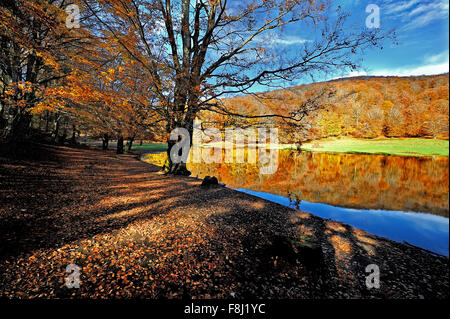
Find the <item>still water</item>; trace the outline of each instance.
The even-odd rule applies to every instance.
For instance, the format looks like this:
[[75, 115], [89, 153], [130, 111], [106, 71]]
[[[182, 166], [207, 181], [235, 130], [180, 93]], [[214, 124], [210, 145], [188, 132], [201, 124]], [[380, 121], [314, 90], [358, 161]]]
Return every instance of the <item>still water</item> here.
[[[228, 187], [319, 216], [345, 223], [364, 230], [370, 233], [401, 242], [405, 241], [409, 243], [443, 255], [449, 256], [449, 157], [414, 157], [318, 153], [280, 150], [278, 156], [278, 168], [274, 174], [266, 175], [260, 174], [258, 164], [243, 163], [239, 164], [216, 163], [212, 164], [187, 164], [193, 176], [203, 177], [208, 175], [215, 176]], [[155, 163], [157, 155], [152, 155], [154, 160], [148, 160]]]

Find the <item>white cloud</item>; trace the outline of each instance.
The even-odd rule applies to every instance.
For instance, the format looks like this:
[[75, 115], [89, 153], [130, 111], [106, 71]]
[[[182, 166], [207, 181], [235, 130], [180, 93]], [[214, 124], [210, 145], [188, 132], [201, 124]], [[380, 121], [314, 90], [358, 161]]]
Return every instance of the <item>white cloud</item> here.
[[448, 11], [449, 7], [449, 1], [447, 0], [440, 0], [442, 1], [437, 1], [427, 4], [420, 5], [410, 12], [409, 15], [412, 16], [419, 14], [423, 12], [428, 12], [432, 11], [444, 14], [447, 13], [444, 11]]
[[448, 51], [443, 51], [443, 52], [432, 55], [429, 55], [425, 56], [424, 61], [425, 63], [430, 64], [442, 63], [449, 62], [449, 51], [447, 50]]
[[282, 45], [290, 45], [303, 44], [310, 41], [310, 40], [305, 39], [293, 36], [287, 36], [289, 37], [281, 38], [274, 38], [269, 41], [272, 42], [272, 43]]
[[342, 77], [370, 76], [410, 76], [433, 75], [440, 74], [444, 73], [449, 72], [449, 51], [445, 51], [437, 54], [425, 56], [422, 65], [409, 66], [405, 66], [391, 69], [382, 69], [370, 71], [355, 71], [349, 73]]
[[449, 71], [449, 63], [447, 62], [445, 63], [425, 65], [413, 67], [403, 67], [395, 69], [385, 70], [378, 70], [370, 74], [377, 76], [409, 76], [432, 75], [441, 74]]
[[430, 1], [408, 0], [397, 2], [389, 1], [383, 8], [383, 12], [388, 15], [392, 15], [398, 18], [400, 18], [403, 23], [403, 30], [411, 30], [416, 28], [423, 27], [435, 21], [447, 18], [449, 14], [449, 0], [434, 0]]
[[255, 39], [254, 43], [263, 46], [272, 48], [276, 47], [287, 46], [299, 45], [304, 44], [312, 40], [305, 39], [298, 36], [293, 36], [285, 35], [283, 36], [274, 32], [268, 32]]
[[392, 69], [382, 69], [374, 71], [357, 71], [351, 72], [344, 76], [343, 77], [369, 76], [412, 76], [431, 75], [435, 75], [444, 73], [449, 72], [449, 62], [446, 63], [417, 66], [403, 67]]
[[418, 0], [411, 0], [407, 1], [399, 1], [401, 2], [387, 4], [385, 7], [385, 13], [387, 14], [391, 14], [401, 12], [410, 8], [419, 2]]
[[409, 13], [409, 16], [414, 17], [409, 23], [405, 25], [404, 29], [407, 30], [425, 26], [429, 24], [434, 21], [444, 19], [448, 16], [449, 5], [448, 1], [442, 1], [419, 6]]

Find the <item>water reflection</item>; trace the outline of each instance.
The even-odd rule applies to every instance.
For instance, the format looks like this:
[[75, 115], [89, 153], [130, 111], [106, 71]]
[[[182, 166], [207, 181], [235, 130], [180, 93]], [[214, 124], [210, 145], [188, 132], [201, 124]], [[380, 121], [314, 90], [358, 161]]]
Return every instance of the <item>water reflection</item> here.
[[[271, 195], [276, 195], [285, 199], [282, 204], [297, 208], [320, 216], [337, 220], [385, 237], [400, 241], [404, 240], [427, 249], [448, 255], [449, 178], [449, 157], [429, 157], [425, 158], [392, 156], [318, 153], [280, 150], [278, 171], [271, 175], [260, 175], [258, 164], [229, 164], [225, 163], [209, 164], [187, 164], [194, 176], [203, 177], [207, 175], [217, 176], [219, 181], [232, 188], [253, 191], [255, 195], [272, 200]], [[438, 215], [442, 218], [436, 218], [428, 214]], [[153, 156], [153, 161], [157, 160], [157, 156]], [[416, 238], [429, 238], [424, 240]]]
[[373, 234], [391, 239], [400, 242], [405, 241], [413, 245], [447, 256], [449, 255], [449, 219], [441, 216], [425, 213], [405, 212], [399, 211], [377, 210], [358, 209], [339, 207], [325, 204], [302, 201], [298, 202], [282, 196], [242, 189], [237, 190], [287, 206], [292, 207], [311, 214], [345, 223]]

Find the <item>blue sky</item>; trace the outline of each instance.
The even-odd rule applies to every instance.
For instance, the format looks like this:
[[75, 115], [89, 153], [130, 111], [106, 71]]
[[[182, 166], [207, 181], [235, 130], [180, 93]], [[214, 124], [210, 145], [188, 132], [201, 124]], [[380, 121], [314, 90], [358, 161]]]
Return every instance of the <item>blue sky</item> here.
[[361, 15], [365, 17], [369, 14], [364, 11], [369, 2], [378, 5], [380, 9], [380, 27], [384, 29], [396, 28], [398, 45], [388, 45], [381, 51], [370, 50], [364, 58], [364, 66], [369, 69], [358, 74], [381, 75], [396, 75], [400, 76], [438, 74], [449, 71], [449, 0], [393, 0], [365, 1], [361, 0], [351, 1], [344, 1], [343, 6], [353, 12], [352, 20]]
[[[275, 89], [277, 87], [290, 87], [298, 85], [344, 77], [367, 75], [382, 76], [409, 76], [443, 74], [449, 71], [449, 0], [329, 0], [332, 5], [329, 17], [331, 21], [336, 17], [335, 8], [340, 5], [344, 11], [351, 14], [347, 22], [346, 26], [350, 32], [358, 32], [367, 28], [366, 20], [369, 15], [366, 11], [367, 5], [377, 5], [380, 11], [380, 27], [381, 31], [395, 30], [397, 36], [395, 45], [390, 39], [384, 43], [383, 50], [376, 48], [367, 50], [357, 57], [362, 59], [361, 67], [358, 71], [346, 72], [339, 70], [332, 74], [314, 74], [314, 80], [307, 74], [299, 74], [298, 78], [291, 82], [280, 81], [268, 87], [256, 83], [249, 91], [254, 92], [261, 92]], [[281, 30], [273, 30], [267, 31], [256, 38], [253, 45], [272, 48], [276, 57], [274, 61], [276, 64], [277, 57], [294, 59], [303, 48], [313, 43], [321, 32], [301, 22], [289, 25]], [[252, 0], [230, 0], [229, 5], [229, 13], [234, 14], [242, 8], [239, 8]], [[210, 50], [209, 53], [214, 61], [222, 54]], [[249, 76], [256, 75], [260, 71], [248, 69]], [[179, 42], [181, 48], [181, 38], [177, 38]], [[247, 34], [243, 33], [244, 39]]]
[[[362, 68], [357, 71], [344, 73], [315, 76], [315, 81], [329, 80], [334, 78], [363, 75], [392, 76], [406, 76], [440, 74], [449, 71], [449, 0], [334, 0], [333, 6], [340, 5], [346, 11], [352, 13], [347, 25], [353, 30], [360, 30], [366, 27], [366, 18], [370, 14], [366, 12], [366, 7], [370, 4], [376, 4], [380, 9], [380, 29], [385, 30], [395, 29], [398, 44], [394, 45], [391, 41], [385, 44], [383, 50], [375, 49], [368, 49], [359, 57], [363, 58]], [[311, 41], [312, 33], [291, 26], [274, 40], [277, 45], [284, 48], [285, 52], [294, 52], [301, 49], [305, 41]], [[313, 82], [309, 78], [302, 78], [285, 86], [291, 86]], [[267, 89], [256, 85], [250, 91], [266, 91]]]

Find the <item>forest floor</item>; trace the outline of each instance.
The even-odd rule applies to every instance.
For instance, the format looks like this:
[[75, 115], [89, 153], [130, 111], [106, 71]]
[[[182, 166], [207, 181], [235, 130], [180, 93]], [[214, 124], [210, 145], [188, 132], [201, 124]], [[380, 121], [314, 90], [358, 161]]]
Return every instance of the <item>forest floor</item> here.
[[370, 154], [396, 155], [407, 156], [430, 156], [434, 155], [443, 156], [449, 156], [449, 140], [413, 138], [386, 138], [368, 139], [346, 138], [330, 138], [306, 143], [302, 145], [302, 149], [306, 151], [341, 153]]
[[[430, 254], [422, 250], [374, 236], [360, 230], [222, 187], [202, 188], [200, 179], [160, 175], [157, 167], [139, 161], [136, 155], [117, 155], [112, 152], [68, 147], [30, 144], [12, 148], [7, 145], [0, 145], [0, 297], [36, 298], [289, 298], [448, 298], [448, 258]], [[80, 287], [69, 289], [65, 284], [66, 268], [70, 263], [80, 267]], [[380, 287], [369, 289], [366, 284], [366, 266], [376, 264], [380, 270]]]

